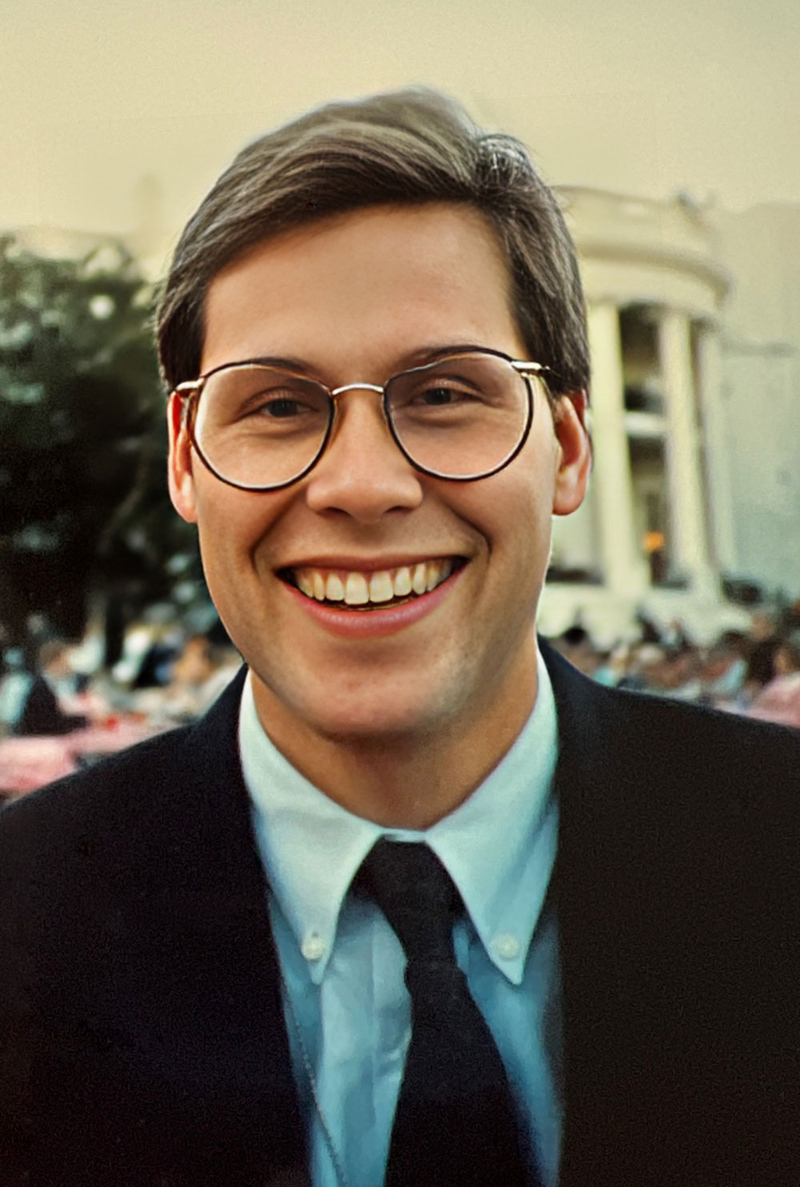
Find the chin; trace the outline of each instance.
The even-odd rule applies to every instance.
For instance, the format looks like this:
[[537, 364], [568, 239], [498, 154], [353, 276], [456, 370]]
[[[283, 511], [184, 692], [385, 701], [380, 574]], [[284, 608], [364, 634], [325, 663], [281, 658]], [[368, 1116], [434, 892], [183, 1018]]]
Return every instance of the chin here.
[[316, 734], [333, 742], [364, 745], [401, 743], [404, 739], [418, 743], [421, 738], [436, 733], [442, 724], [442, 714], [426, 712], [419, 702], [405, 706], [394, 704], [383, 709], [378, 706], [357, 706], [350, 711], [344, 706], [338, 706], [336, 712], [330, 712], [330, 705], [318, 714], [309, 714], [306, 720]]

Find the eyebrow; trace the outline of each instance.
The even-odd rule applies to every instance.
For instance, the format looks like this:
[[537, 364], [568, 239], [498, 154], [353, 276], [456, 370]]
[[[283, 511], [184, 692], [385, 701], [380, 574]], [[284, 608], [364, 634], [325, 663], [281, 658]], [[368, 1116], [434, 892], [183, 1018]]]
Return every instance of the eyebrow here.
[[225, 366], [232, 366], [252, 364], [259, 364], [282, 370], [286, 370], [310, 375], [315, 369], [305, 360], [288, 356], [257, 356], [225, 364]]
[[[484, 344], [461, 342], [449, 342], [445, 344], [425, 345], [401, 356], [396, 362], [391, 374], [430, 363], [447, 356], [491, 349]], [[244, 366], [250, 364], [263, 365], [313, 378], [320, 374], [317, 368], [307, 361], [297, 357], [265, 355], [231, 361], [213, 369], [218, 371], [221, 367]]]
[[403, 358], [404, 366], [412, 367], [436, 361], [438, 358], [476, 351], [483, 351], [493, 349], [485, 344], [464, 342], [450, 342], [446, 344], [422, 347]]

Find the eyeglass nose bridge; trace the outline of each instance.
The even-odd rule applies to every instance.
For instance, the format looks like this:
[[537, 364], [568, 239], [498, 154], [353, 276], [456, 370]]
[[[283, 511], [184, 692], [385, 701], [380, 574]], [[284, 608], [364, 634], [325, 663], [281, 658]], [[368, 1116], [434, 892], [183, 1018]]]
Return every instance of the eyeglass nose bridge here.
[[383, 397], [385, 393], [384, 387], [368, 383], [356, 382], [336, 388], [330, 391], [330, 396], [333, 398], [352, 390], [364, 390], [371, 391]]
[[[337, 402], [337, 397], [348, 392], [356, 390], [369, 391], [379, 396], [382, 415], [391, 436], [395, 444], [399, 444], [396, 438], [386, 404], [386, 387], [364, 382], [356, 382], [333, 389], [327, 389], [334, 406], [334, 413], [338, 415], [339, 407]], [[323, 448], [323, 453], [329, 441], [329, 436]], [[330, 428], [334, 428], [332, 422]]]
[[389, 438], [395, 447], [406, 461], [410, 463], [414, 469], [421, 469], [408, 455], [399, 440], [390, 415], [386, 399], [386, 387], [364, 382], [355, 382], [332, 389], [327, 389], [333, 406], [328, 429], [326, 436], [313, 465], [317, 464], [328, 449], [339, 412], [337, 397], [348, 392], [358, 390], [371, 392], [380, 397], [380, 409], [385, 428]]

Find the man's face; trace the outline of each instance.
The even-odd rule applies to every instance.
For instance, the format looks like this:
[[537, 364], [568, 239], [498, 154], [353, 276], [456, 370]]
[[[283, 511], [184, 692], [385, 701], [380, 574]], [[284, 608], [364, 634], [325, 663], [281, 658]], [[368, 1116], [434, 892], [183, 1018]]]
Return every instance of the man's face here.
[[[275, 737], [359, 739], [423, 737], [441, 729], [465, 732], [500, 706], [527, 715], [535, 693], [535, 614], [549, 555], [551, 514], [572, 512], [583, 497], [588, 467], [586, 436], [569, 400], [555, 428], [544, 392], [536, 389], [534, 422], [528, 441], [514, 462], [490, 478], [460, 484], [416, 473], [392, 442], [376, 393], [357, 389], [339, 396], [337, 417], [327, 450], [310, 474], [288, 489], [259, 493], [236, 490], [213, 477], [193, 451], [172, 400], [170, 480], [173, 503], [185, 518], [197, 523], [208, 587], [227, 631], [253, 671], [256, 701], [262, 721]], [[377, 207], [333, 217], [268, 240], [218, 275], [208, 291], [202, 372], [240, 360], [271, 357], [295, 360], [305, 373], [333, 388], [359, 382], [377, 384], [447, 347], [487, 347], [524, 360], [526, 352], [511, 312], [508, 271], [493, 233], [482, 216], [471, 208], [434, 204], [421, 207]], [[455, 572], [431, 592], [389, 609], [326, 608], [292, 583], [299, 576], [307, 589], [335, 574], [346, 584], [348, 574], [370, 576], [425, 564], [429, 576], [442, 560]]]

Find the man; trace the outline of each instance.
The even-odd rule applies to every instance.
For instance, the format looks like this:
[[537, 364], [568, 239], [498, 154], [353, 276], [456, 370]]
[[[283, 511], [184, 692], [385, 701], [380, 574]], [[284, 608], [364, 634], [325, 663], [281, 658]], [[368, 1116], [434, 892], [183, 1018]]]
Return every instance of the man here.
[[66, 687], [66, 695], [74, 694], [74, 674], [71, 662], [71, 648], [62, 640], [54, 639], [41, 644], [38, 654], [38, 675], [32, 679], [30, 688], [21, 707], [19, 720], [15, 732], [20, 735], [49, 735], [66, 734], [90, 724], [87, 715], [65, 713], [60, 702], [61, 691]]
[[583, 417], [589, 369], [576, 257], [555, 201], [517, 141], [479, 131], [454, 104], [432, 93], [411, 91], [320, 109], [246, 148], [201, 205], [179, 243], [161, 302], [158, 345], [170, 395], [170, 489], [178, 513], [197, 525], [209, 590], [247, 668], [199, 724], [161, 737], [18, 803], [1, 816], [4, 1183], [238, 1187], [312, 1182], [319, 1187], [440, 1184], [796, 1184], [800, 1172], [798, 780], [800, 741], [793, 733], [597, 687], [536, 640], [535, 615], [548, 561], [551, 515], [573, 512], [583, 499], [591, 457]]

